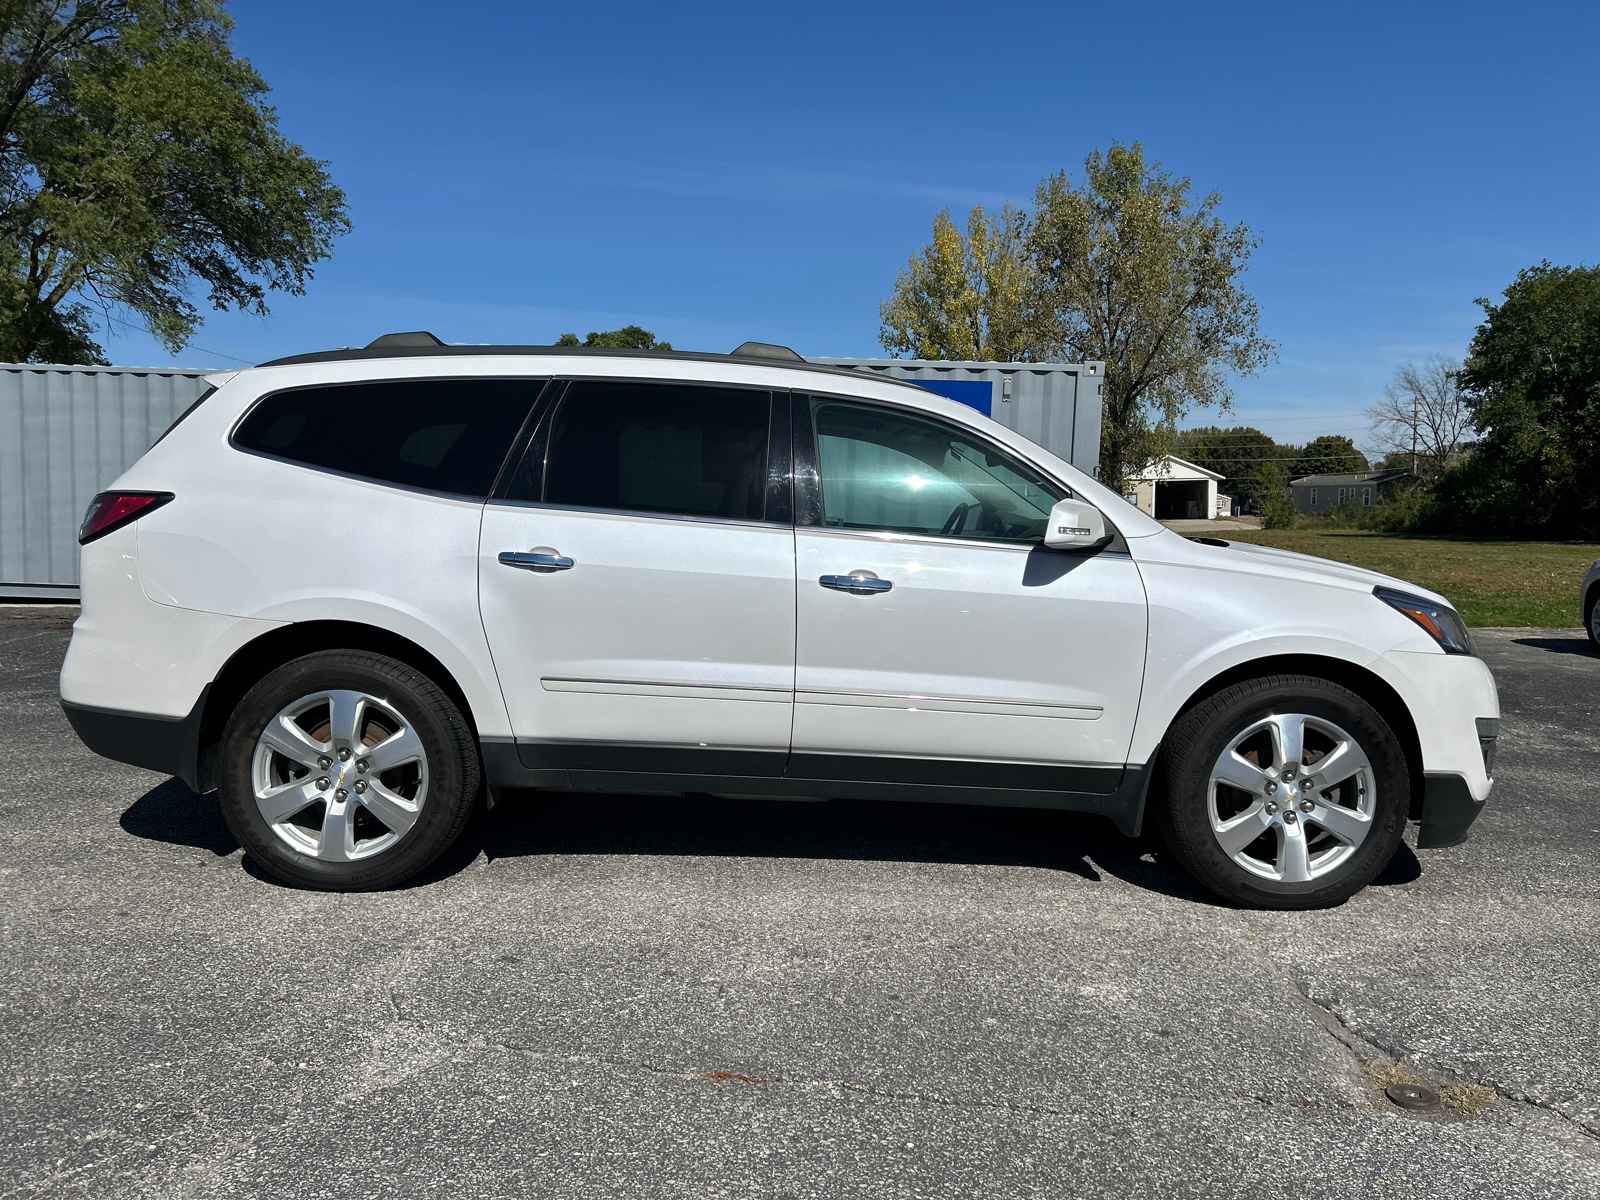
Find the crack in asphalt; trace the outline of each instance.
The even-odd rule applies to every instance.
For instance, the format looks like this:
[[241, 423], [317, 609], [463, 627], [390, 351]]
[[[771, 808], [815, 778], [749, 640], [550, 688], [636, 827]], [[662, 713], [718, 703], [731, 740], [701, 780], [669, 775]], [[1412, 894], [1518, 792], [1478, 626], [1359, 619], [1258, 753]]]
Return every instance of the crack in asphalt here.
[[1503, 1085], [1489, 1079], [1463, 1079], [1456, 1071], [1425, 1062], [1418, 1056], [1356, 1032], [1330, 1007], [1318, 1001], [1271, 958], [1246, 920], [1241, 915], [1240, 925], [1245, 935], [1245, 942], [1263, 971], [1296, 998], [1315, 1023], [1343, 1046], [1362, 1068], [1411, 1062], [1453, 1082], [1467, 1082], [1487, 1089], [1505, 1102], [1526, 1105], [1555, 1115], [1589, 1141], [1600, 1144], [1600, 1132], [1562, 1111], [1550, 1102], [1538, 1099], [1513, 1085]]

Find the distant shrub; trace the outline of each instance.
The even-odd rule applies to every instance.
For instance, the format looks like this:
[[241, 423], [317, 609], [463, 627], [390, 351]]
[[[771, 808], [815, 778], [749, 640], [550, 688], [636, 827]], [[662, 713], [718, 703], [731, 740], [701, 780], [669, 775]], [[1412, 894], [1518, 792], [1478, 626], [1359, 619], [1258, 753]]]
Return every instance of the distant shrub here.
[[1299, 516], [1298, 508], [1286, 490], [1267, 495], [1262, 506], [1262, 526], [1266, 529], [1292, 529], [1296, 526]]
[[1424, 530], [1434, 519], [1439, 502], [1431, 491], [1421, 488], [1402, 490], [1397, 488], [1391, 490], [1380, 503], [1372, 508], [1365, 516], [1363, 528], [1390, 533], [1414, 533]]
[[1314, 530], [1358, 530], [1389, 533], [1435, 532], [1439, 502], [1435, 495], [1426, 489], [1401, 490], [1397, 488], [1389, 491], [1377, 505], [1365, 508], [1348, 499], [1324, 514], [1301, 516], [1298, 528]]

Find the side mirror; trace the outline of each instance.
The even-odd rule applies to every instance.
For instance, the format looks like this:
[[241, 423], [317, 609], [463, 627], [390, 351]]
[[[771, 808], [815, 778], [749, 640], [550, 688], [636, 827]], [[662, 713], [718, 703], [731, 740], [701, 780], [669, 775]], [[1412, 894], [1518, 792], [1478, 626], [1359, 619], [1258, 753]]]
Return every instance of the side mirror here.
[[1043, 545], [1053, 549], [1084, 549], [1095, 548], [1107, 541], [1105, 519], [1097, 508], [1080, 500], [1064, 499], [1055, 504], [1051, 511]]

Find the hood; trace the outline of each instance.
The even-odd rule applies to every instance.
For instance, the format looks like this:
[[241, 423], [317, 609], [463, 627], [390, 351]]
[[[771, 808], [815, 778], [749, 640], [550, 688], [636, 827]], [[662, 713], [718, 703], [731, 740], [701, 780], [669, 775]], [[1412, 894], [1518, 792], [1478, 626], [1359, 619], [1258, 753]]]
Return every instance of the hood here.
[[1310, 582], [1335, 583], [1366, 591], [1378, 586], [1391, 587], [1454, 608], [1444, 596], [1406, 580], [1328, 559], [1246, 542], [1227, 541], [1223, 546], [1189, 543], [1197, 550], [1204, 548], [1216, 554], [1235, 557], [1241, 566], [1248, 565], [1280, 576], [1291, 572]]

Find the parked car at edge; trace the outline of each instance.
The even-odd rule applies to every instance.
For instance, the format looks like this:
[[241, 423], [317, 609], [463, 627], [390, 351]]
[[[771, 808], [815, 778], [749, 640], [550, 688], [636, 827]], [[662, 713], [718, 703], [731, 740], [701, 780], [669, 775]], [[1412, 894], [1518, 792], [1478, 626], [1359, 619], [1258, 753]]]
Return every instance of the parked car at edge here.
[[295, 885], [341, 891], [392, 886], [423, 868], [453, 842], [475, 803], [512, 787], [862, 798], [1047, 807], [1105, 815], [1130, 836], [1154, 821], [1179, 863], [1215, 894], [1242, 905], [1291, 909], [1339, 903], [1378, 875], [1415, 819], [1422, 848], [1461, 842], [1488, 796], [1499, 708], [1492, 676], [1444, 598], [1372, 572], [1267, 548], [1177, 536], [1065, 462], [980, 414], [913, 385], [808, 364], [786, 349], [748, 343], [731, 355], [441, 345], [429, 335], [392, 335], [363, 350], [303, 355], [228, 374], [90, 508], [82, 530], [82, 609], [61, 674], [62, 703], [78, 735], [99, 754], [177, 775], [199, 793], [215, 789], [231, 830], [262, 868]]
[[1600, 558], [1589, 567], [1580, 589], [1579, 598], [1580, 618], [1592, 643], [1600, 650]]

